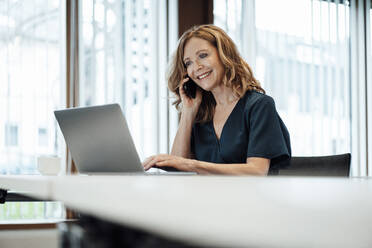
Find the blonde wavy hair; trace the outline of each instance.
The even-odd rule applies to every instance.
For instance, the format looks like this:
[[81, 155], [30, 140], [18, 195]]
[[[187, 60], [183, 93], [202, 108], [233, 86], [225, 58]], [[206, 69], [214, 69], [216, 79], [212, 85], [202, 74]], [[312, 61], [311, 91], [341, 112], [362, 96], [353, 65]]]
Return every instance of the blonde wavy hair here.
[[[187, 73], [187, 71], [183, 61], [184, 53], [184, 48], [188, 41], [194, 37], [203, 39], [209, 42], [217, 48], [218, 54], [225, 70], [225, 74], [223, 78], [223, 84], [233, 90], [234, 94], [241, 98], [247, 91], [252, 90], [266, 94], [259, 82], [253, 75], [252, 69], [249, 66], [240, 55], [236, 46], [230, 37], [220, 28], [216, 26], [208, 24], [206, 25], [195, 26], [186, 31], [179, 40], [177, 49], [172, 57], [167, 74], [168, 86], [169, 90], [174, 93], [176, 99], [173, 103], [179, 112], [181, 109], [181, 100], [179, 91], [180, 83]], [[202, 90], [202, 100], [196, 117], [195, 122], [207, 122], [212, 120], [213, 118], [216, 102], [211, 92], [200, 89]]]

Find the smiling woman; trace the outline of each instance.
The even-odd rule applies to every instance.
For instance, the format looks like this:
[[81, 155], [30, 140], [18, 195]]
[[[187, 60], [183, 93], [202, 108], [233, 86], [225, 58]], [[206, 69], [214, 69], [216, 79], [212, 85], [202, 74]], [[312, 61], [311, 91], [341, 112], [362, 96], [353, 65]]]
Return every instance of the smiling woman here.
[[189, 42], [185, 46], [184, 63], [187, 70], [188, 76], [194, 80], [202, 89], [206, 91], [210, 91], [219, 85], [217, 83], [222, 81], [224, 73], [224, 68], [220, 59], [219, 60], [217, 49], [207, 41], [203, 39], [197, 38], [191, 38]]
[[[289, 134], [285, 125], [277, 113], [273, 99], [265, 94], [259, 83], [254, 77], [251, 68], [241, 57], [232, 40], [223, 30], [213, 25], [203, 25], [194, 27], [184, 33], [181, 37], [169, 71], [168, 84], [169, 88], [176, 96], [175, 105], [181, 113], [181, 119], [172, 149], [171, 155], [163, 154], [150, 157], [143, 163], [146, 170], [154, 166], [171, 166], [180, 170], [189, 171], [205, 174], [235, 174], [239, 175], [248, 174], [259, 175], [276, 174], [279, 168], [289, 165], [291, 153]], [[188, 97], [184, 91], [183, 86], [190, 78], [198, 85], [195, 98]]]

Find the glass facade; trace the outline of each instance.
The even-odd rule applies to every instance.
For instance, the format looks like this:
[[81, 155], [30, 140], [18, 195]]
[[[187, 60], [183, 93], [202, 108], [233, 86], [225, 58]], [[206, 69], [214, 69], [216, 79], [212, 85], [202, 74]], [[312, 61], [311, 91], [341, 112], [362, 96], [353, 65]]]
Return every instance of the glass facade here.
[[[37, 170], [37, 157], [41, 155], [48, 155], [64, 157], [65, 147], [63, 140], [53, 114], [53, 110], [65, 107], [65, 49], [66, 45], [65, 26], [66, 21], [65, 10], [66, 1], [62, 0], [43, 0], [19, 1], [5, 0], [0, 2], [0, 137], [0, 174], [39, 174]], [[64, 212], [61, 204], [57, 202], [10, 202], [0, 206], [0, 222], [7, 222], [18, 219], [46, 219], [61, 218]]]
[[278, 111], [289, 129], [294, 156], [329, 155], [350, 152], [351, 148], [350, 86], [349, 49], [349, 1], [334, 2], [313, 0], [261, 0], [233, 1], [238, 8], [232, 7], [222, 0], [215, 0], [215, 24], [225, 28], [235, 41], [243, 55], [251, 65], [256, 77], [261, 83], [267, 94], [274, 98]]
[[38, 174], [36, 166], [37, 157], [41, 155], [53, 155], [63, 157], [65, 147], [52, 111], [65, 107], [65, 48], [66, 44], [64, 32], [65, 26], [65, 1], [40, 1], [10, 1], [3, 1], [0, 5], [0, 110], [0, 174]]
[[80, 105], [85, 106], [110, 103], [119, 103], [125, 115], [138, 152], [142, 160], [146, 157], [157, 153], [161, 137], [156, 133], [159, 133], [159, 110], [162, 102], [167, 102], [167, 95], [160, 92], [166, 90], [166, 83], [159, 78], [159, 74], [166, 74], [162, 67], [167, 61], [166, 54], [159, 49], [159, 43], [166, 42], [166, 27], [161, 25], [162, 17], [165, 21], [166, 10], [161, 1], [149, 0], [118, 0], [112, 1], [96, 0], [94, 1], [82, 1], [80, 29], [80, 61], [79, 65], [80, 71]]

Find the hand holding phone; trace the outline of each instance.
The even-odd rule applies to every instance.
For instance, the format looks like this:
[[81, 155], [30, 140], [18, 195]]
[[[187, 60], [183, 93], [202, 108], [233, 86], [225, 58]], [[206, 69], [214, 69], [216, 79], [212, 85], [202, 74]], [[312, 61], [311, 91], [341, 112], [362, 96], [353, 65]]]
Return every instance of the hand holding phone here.
[[188, 81], [183, 84], [183, 89], [186, 95], [190, 98], [195, 98], [196, 96], [197, 85], [196, 84], [191, 78], [187, 76], [189, 79]]

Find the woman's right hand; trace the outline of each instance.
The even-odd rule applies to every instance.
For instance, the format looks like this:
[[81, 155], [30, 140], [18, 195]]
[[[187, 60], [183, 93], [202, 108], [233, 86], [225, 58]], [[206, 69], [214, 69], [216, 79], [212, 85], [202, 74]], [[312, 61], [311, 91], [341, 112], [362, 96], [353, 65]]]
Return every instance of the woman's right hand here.
[[191, 98], [187, 96], [184, 90], [183, 86], [186, 82], [190, 80], [187, 76], [186, 78], [184, 78], [180, 84], [180, 86], [179, 91], [182, 103], [182, 114], [191, 115], [194, 117], [195, 117], [197, 113], [202, 100], [202, 93], [199, 87], [198, 86], [196, 90], [196, 94], [195, 98]]

